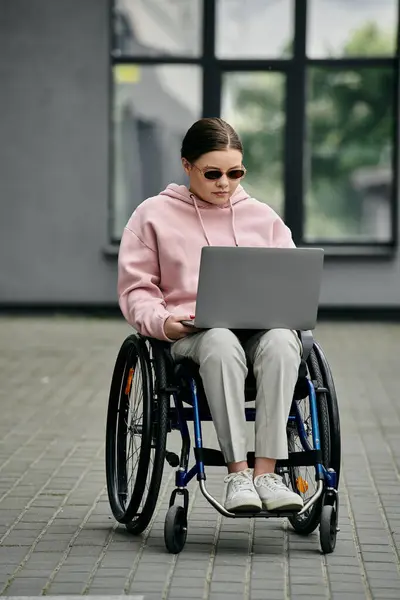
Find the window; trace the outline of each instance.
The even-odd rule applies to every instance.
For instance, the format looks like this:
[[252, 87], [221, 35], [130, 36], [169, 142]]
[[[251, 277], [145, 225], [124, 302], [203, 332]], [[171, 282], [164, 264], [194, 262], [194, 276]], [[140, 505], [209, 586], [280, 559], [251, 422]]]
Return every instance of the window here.
[[117, 240], [132, 212], [145, 198], [155, 195], [171, 182], [184, 183], [183, 172], [180, 162], [180, 149], [183, 136], [190, 125], [201, 116], [201, 73], [199, 67], [192, 65], [169, 65], [118, 64], [114, 68], [114, 102], [113, 113], [114, 147], [113, 208], [112, 239]]
[[113, 36], [112, 40], [113, 58], [113, 107], [112, 111], [113, 145], [110, 237], [112, 242], [118, 243], [125, 225], [135, 208], [146, 198], [155, 195], [170, 182], [185, 183], [179, 156], [182, 139], [189, 126], [202, 115], [202, 71], [196, 59], [201, 52], [202, 16], [202, 0], [115, 0], [113, 8]]
[[308, 167], [308, 179], [306, 189], [305, 236], [306, 241], [321, 240], [379, 242], [388, 243], [391, 239], [391, 202], [394, 174], [392, 170], [394, 118], [395, 73], [392, 68], [362, 66], [355, 68], [311, 67], [308, 73], [308, 99], [307, 103], [308, 133], [306, 141], [305, 160]]
[[309, 0], [309, 13], [307, 33], [307, 55], [311, 58], [339, 58], [347, 56], [357, 57], [362, 56], [393, 56], [396, 52], [397, 22], [397, 0]]
[[114, 25], [113, 50], [115, 54], [133, 56], [199, 56], [201, 45], [201, 0], [115, 0], [114, 11]]
[[285, 105], [285, 77], [281, 72], [231, 72], [224, 75], [222, 91], [222, 115], [234, 127], [241, 137], [245, 152], [244, 161], [247, 171], [246, 179], [244, 184], [247, 191], [254, 197], [268, 204], [283, 217], [284, 213], [284, 170], [283, 165], [284, 155]]
[[247, 173], [244, 186], [255, 198], [267, 203], [285, 219], [297, 245], [317, 245], [349, 248], [352, 253], [392, 247], [396, 242], [395, 205], [398, 191], [397, 144], [399, 55], [398, 42], [399, 0], [202, 0], [114, 0], [112, 52], [113, 86], [113, 173], [110, 238], [117, 243], [124, 225], [137, 205], [172, 181], [184, 182], [179, 153], [182, 137], [191, 123], [201, 116], [222, 116], [237, 129], [243, 140]]
[[257, 58], [278, 58], [291, 56], [292, 52], [293, 30], [293, 0], [217, 0], [216, 25], [217, 29], [216, 38], [216, 54], [218, 58]]
[[398, 20], [398, 0], [309, 0], [307, 36], [306, 88], [304, 166], [306, 176], [304, 188], [304, 218], [303, 237], [306, 242], [326, 242], [346, 244], [389, 244], [393, 242], [394, 206], [397, 196], [397, 173], [395, 167], [398, 60], [397, 38]]

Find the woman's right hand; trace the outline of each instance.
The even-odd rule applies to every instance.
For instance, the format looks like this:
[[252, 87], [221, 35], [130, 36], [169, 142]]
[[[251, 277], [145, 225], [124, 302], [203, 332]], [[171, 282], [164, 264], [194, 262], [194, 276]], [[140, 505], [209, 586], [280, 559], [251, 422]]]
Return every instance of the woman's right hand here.
[[193, 316], [184, 315], [184, 316], [171, 315], [171, 316], [167, 318], [164, 324], [164, 330], [165, 334], [169, 339], [173, 340], [177, 340], [187, 336], [187, 335], [199, 332], [200, 330], [194, 327], [190, 326], [183, 325], [182, 321], [188, 320], [192, 320]]

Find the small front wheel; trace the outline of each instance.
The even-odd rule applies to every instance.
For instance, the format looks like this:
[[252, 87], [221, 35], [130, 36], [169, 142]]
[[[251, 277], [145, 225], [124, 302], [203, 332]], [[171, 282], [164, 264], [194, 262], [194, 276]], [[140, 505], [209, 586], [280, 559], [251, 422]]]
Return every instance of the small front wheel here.
[[328, 505], [324, 505], [322, 509], [321, 515], [320, 526], [320, 543], [323, 554], [328, 554], [333, 552], [335, 548], [336, 543], [337, 529], [337, 512], [334, 506]]
[[186, 511], [182, 506], [174, 505], [169, 508], [166, 516], [164, 530], [164, 538], [166, 547], [169, 552], [173, 554], [178, 554], [183, 548], [185, 544], [187, 535], [187, 518]]

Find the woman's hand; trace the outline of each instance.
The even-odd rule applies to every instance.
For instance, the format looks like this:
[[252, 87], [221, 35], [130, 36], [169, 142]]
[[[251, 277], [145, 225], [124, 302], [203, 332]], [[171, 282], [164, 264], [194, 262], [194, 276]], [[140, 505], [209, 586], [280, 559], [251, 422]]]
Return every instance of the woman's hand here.
[[164, 324], [164, 330], [165, 334], [169, 339], [173, 340], [177, 340], [187, 336], [187, 335], [199, 332], [200, 330], [194, 327], [190, 326], [183, 325], [181, 321], [188, 320], [192, 320], [194, 316], [183, 315], [185, 316], [170, 315], [172, 316], [168, 317]]

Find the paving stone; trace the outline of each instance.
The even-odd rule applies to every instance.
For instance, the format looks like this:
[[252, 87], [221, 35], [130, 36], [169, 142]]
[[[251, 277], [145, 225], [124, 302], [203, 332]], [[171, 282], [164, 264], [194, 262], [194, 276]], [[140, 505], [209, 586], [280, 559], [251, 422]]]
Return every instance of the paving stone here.
[[336, 592], [332, 594], [332, 600], [365, 600], [366, 596], [364, 592], [360, 593], [361, 592], [352, 593], [345, 591], [347, 592]]
[[188, 588], [176, 586], [172, 586], [169, 591], [169, 598], [180, 598], [180, 599], [184, 598], [197, 599], [202, 600], [203, 596], [203, 586], [199, 587], [190, 587]]
[[[266, 600], [267, 597], [270, 600], [282, 600], [286, 598], [286, 594], [282, 591], [274, 590], [270, 591], [267, 587], [263, 590], [257, 590], [251, 593], [250, 600]], [[220, 600], [219, 596], [216, 600]]]

